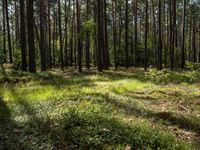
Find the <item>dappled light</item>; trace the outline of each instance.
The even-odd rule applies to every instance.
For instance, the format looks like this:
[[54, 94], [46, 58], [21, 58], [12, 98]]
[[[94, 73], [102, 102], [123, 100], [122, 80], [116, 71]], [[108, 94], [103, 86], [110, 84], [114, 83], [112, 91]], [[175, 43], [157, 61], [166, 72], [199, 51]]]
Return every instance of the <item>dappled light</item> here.
[[[58, 70], [54, 70], [36, 75], [20, 73], [21, 78], [15, 77], [18, 72], [7, 71], [7, 76], [2, 75], [1, 80], [5, 83], [1, 85], [0, 115], [2, 123], [0, 127], [1, 129], [0, 138], [2, 139], [0, 143], [0, 148], [9, 149], [15, 148], [20, 149], [86, 149], [90, 148], [95, 149], [122, 149], [129, 145], [138, 149], [163, 149], [189, 149], [190, 146], [194, 147], [198, 147], [200, 130], [199, 109], [199, 101], [200, 91], [198, 83], [187, 83], [180, 74], [180, 80], [177, 84], [170, 76], [165, 77], [165, 81], [158, 83], [159, 77], [156, 76], [154, 80], [152, 75], [151, 79], [146, 77], [147, 74], [160, 74], [157, 70], [146, 72], [139, 69], [136, 71], [132, 70], [126, 71], [107, 71], [103, 73], [87, 72], [82, 74], [78, 74], [73, 70], [63, 73]], [[180, 71], [176, 71], [177, 77]], [[169, 74], [167, 71], [162, 74]]]

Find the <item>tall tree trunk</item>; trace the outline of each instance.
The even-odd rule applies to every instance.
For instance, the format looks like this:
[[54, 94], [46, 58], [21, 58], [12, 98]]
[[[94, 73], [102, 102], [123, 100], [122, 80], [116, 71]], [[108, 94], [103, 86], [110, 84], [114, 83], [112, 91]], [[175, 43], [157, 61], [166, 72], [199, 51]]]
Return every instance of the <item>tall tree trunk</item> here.
[[125, 13], [125, 65], [127, 69], [129, 66], [128, 50], [129, 48], [128, 43], [129, 45], [128, 38], [128, 22], [129, 24], [128, 19], [128, 0], [126, 0]]
[[183, 21], [182, 36], [182, 46], [181, 61], [181, 68], [184, 68], [185, 66], [185, 24], [186, 10], [186, 0], [183, 0], [184, 5], [183, 3], [184, 6], [182, 7], [184, 7], [183, 14]]
[[175, 36], [174, 31], [176, 30], [174, 30], [176, 22], [175, 12], [176, 4], [176, 0], [170, 0], [170, 5], [169, 3], [170, 11], [170, 67], [172, 71], [174, 67], [174, 47], [175, 43], [174, 42]]
[[15, 30], [12, 31], [15, 31], [15, 36], [16, 40], [15, 38], [17, 44], [18, 41], [20, 36], [19, 30], [20, 32], [19, 27], [19, 14], [18, 16], [19, 12], [17, 5], [17, 2], [19, 1], [15, 1]]
[[153, 41], [154, 55], [154, 65], [156, 66], [158, 62], [158, 57], [157, 52], [158, 54], [157, 43], [157, 38], [156, 29], [157, 31], [156, 26], [156, 20], [155, 11], [154, 0], [152, 0], [152, 8], [153, 22]]
[[78, 39], [76, 39], [77, 35], [77, 31], [76, 18], [76, 4], [75, 0], [73, 0], [73, 3], [74, 7], [73, 5], [74, 11], [73, 9], [74, 12], [73, 13], [74, 17], [73, 24], [74, 27], [73, 32], [74, 48], [74, 65], [76, 70], [77, 66], [77, 45], [75, 41]]
[[[176, 43], [176, 0], [173, 0], [173, 40], [172, 38], [173, 42], [173, 51], [172, 49], [173, 52], [173, 56], [174, 54]], [[174, 62], [174, 55], [173, 57], [173, 62]], [[173, 65], [172, 68], [173, 70]], [[173, 63], [173, 64], [174, 64], [174, 63]]]
[[[85, 57], [86, 61], [86, 68], [89, 69], [90, 69], [90, 34], [88, 30], [86, 33], [86, 45], [85, 43], [86, 47], [85, 50], [86, 48], [86, 59]], [[87, 15], [86, 17], [89, 22], [90, 16], [89, 18], [90, 9], [90, 0], [87, 0], [87, 7], [86, 5], [87, 9], [87, 13], [86, 11]]]
[[6, 27], [5, 14], [5, 0], [3, 0], [2, 7], [3, 14], [2, 12], [3, 17], [2, 15], [3, 21], [3, 47], [4, 59], [4, 63], [7, 63], [7, 59], [6, 46]]
[[71, 0], [69, 0], [68, 5], [67, 4], [67, 0], [65, 0], [65, 44], [64, 48], [65, 54], [65, 66], [68, 66], [68, 22], [69, 12], [71, 5]]
[[73, 64], [73, 54], [74, 50], [73, 52], [74, 48], [74, 31], [75, 17], [75, 9], [74, 4], [75, 6], [74, 2], [75, 4], [74, 0], [73, 1], [73, 5], [72, 3], [73, 7], [72, 17], [71, 30], [70, 45], [70, 65], [72, 68]]
[[[192, 43], [193, 58], [193, 62], [196, 62], [196, 21], [194, 8], [192, 10], [193, 20], [193, 27], [192, 25], [193, 29], [191, 30], [193, 30]], [[193, 8], [194, 6], [194, 5], [193, 3]]]
[[61, 2], [60, 1], [62, 0], [58, 0], [58, 15], [59, 29], [59, 34], [60, 40], [59, 38], [60, 44], [60, 60], [61, 70], [64, 70], [64, 66], [63, 55], [63, 49], [62, 34], [62, 28], [61, 23], [62, 25], [61, 20]]
[[51, 35], [52, 37], [51, 33], [52, 35], [51, 28], [51, 1], [49, 0], [48, 3], [48, 36], [49, 34], [48, 43], [48, 66], [51, 70], [52, 66], [52, 52], [51, 51], [52, 49], [51, 46], [52, 48], [51, 43], [51, 38], [52, 40]]
[[53, 48], [53, 52], [52, 50], [53, 54], [52, 55], [53, 57], [53, 62], [52, 60], [54, 68], [55, 66], [55, 56], [56, 42], [56, 17], [55, 6], [54, 8], [53, 21], [53, 46], [52, 44]]
[[164, 55], [164, 65], [166, 68], [167, 64], [167, 43], [166, 38], [167, 40], [166, 24], [167, 24], [166, 19], [166, 0], [164, 0], [163, 3], [163, 21], [162, 36], [163, 45]]
[[[98, 41], [97, 34], [98, 36], [97, 31], [97, 26], [95, 26], [94, 30], [93, 33], [94, 31], [93, 37], [94, 35], [94, 42], [93, 40], [94, 45], [92, 46], [94, 46], [93, 55], [93, 60], [94, 66], [97, 66], [97, 55], [98, 47], [98, 43], [97, 39]], [[94, 15], [93, 20], [95, 22], [97, 22], [97, 4], [95, 1], [93, 9], [93, 15], [94, 13], [93, 17]]]
[[44, 0], [40, 0], [40, 51], [41, 65], [41, 69], [42, 71], [46, 71], [46, 60], [45, 53], [46, 55], [45, 42], [45, 4]]
[[148, 0], [146, 0], [145, 16], [145, 55], [144, 62], [145, 70], [147, 70], [148, 62], [148, 55], [147, 57], [148, 53], [147, 55], [148, 51], [148, 45], [147, 44], [148, 40], [147, 42], [148, 38]]
[[116, 46], [116, 42], [117, 36], [116, 38], [117, 34], [116, 19], [116, 2], [117, 4], [116, 0], [112, 0], [112, 11], [113, 25], [113, 47], [114, 51], [113, 49], [114, 53], [114, 61], [115, 71], [117, 68], [117, 55]]
[[135, 44], [134, 53], [134, 66], [137, 67], [138, 52], [138, 47], [137, 49], [138, 45], [138, 27], [137, 29], [138, 23], [137, 24], [138, 20], [138, 16], [137, 18], [138, 9], [138, 5], [137, 2], [138, 4], [137, 0], [135, 0], [135, 6], [134, 10], [135, 10], [134, 22], [135, 28], [134, 26], [135, 30], [134, 28], [135, 32], [134, 30], [135, 34], [134, 43]]
[[9, 21], [9, 17], [8, 6], [8, 2], [9, 1], [5, 0], [5, 8], [6, 16], [7, 30], [7, 37], [8, 43], [9, 57], [9, 62], [12, 63], [13, 63], [12, 49], [11, 42], [10, 30]]
[[24, 6], [25, 8], [24, 0], [20, 0], [20, 41], [21, 51], [22, 67], [22, 71], [27, 71], [27, 67], [26, 54], [26, 50], [27, 52], [26, 47], [26, 35], [25, 20], [25, 11]]
[[77, 14], [77, 32], [78, 36], [77, 34], [78, 38], [78, 70], [81, 74], [82, 70], [82, 43], [80, 35], [81, 33], [81, 25], [80, 10], [80, 0], [76, 0], [76, 4]]
[[102, 5], [103, 7], [102, 2], [102, 0], [97, 0], [97, 22], [98, 38], [98, 42], [97, 57], [97, 63], [98, 71], [101, 72], [102, 72], [103, 68], [102, 67], [102, 43], [103, 39], [102, 32], [103, 32], [102, 25], [103, 27], [102, 20]]
[[103, 7], [104, 5], [104, 14], [103, 12], [104, 20], [104, 40], [105, 44], [104, 42], [105, 49], [104, 47], [105, 52], [105, 56], [104, 69], [108, 69], [109, 67], [109, 53], [108, 42], [108, 38], [107, 23], [107, 0], [103, 0], [104, 2]]
[[159, 33], [158, 42], [158, 61], [159, 59], [158, 69], [160, 69], [161, 71], [162, 67], [162, 28], [161, 24], [162, 26], [161, 15], [162, 11], [161, 10], [162, 5], [161, 4], [161, 0], [159, 0], [159, 6], [158, 10], [159, 8], [158, 13], [158, 35]]
[[28, 0], [27, 3], [27, 22], [28, 38], [28, 42], [29, 54], [28, 52], [29, 56], [29, 71], [33, 73], [37, 72], [36, 71], [35, 56], [35, 47], [34, 43], [35, 45], [34, 40], [34, 19], [33, 12], [34, 14], [33, 5], [34, 0]]

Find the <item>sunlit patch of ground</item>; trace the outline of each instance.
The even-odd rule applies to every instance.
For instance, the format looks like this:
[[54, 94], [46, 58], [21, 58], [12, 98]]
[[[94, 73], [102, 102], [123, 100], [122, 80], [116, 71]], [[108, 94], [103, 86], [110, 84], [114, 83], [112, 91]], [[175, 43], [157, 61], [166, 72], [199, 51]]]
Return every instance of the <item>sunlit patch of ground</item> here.
[[193, 72], [189, 71], [182, 72], [178, 71], [171, 72], [167, 70], [162, 71], [152, 70], [145, 72], [140, 69], [134, 69], [115, 71], [110, 70], [103, 73], [98, 73], [95, 71], [86, 71], [80, 74], [71, 68], [63, 72], [56, 69], [45, 73], [34, 74], [15, 72], [8, 70], [1, 71], [0, 80], [0, 122], [0, 149], [93, 149], [125, 149], [125, 147], [131, 147], [134, 149], [199, 149], [200, 141], [200, 94], [199, 81], [200, 71]]

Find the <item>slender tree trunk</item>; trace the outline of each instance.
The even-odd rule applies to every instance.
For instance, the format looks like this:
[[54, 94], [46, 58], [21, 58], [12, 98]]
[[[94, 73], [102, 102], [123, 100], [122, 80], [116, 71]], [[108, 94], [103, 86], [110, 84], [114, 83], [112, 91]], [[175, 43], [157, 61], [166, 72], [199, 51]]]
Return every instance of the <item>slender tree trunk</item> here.
[[51, 50], [52, 50], [51, 46], [52, 48], [51, 43], [51, 38], [52, 40], [51, 36], [52, 37], [51, 33], [52, 35], [51, 28], [51, 1], [49, 0], [48, 3], [48, 36], [49, 34], [48, 43], [48, 49], [49, 47], [48, 52], [48, 64], [49, 62], [48, 66], [51, 70], [52, 66], [52, 53]]
[[[121, 53], [122, 53], [121, 48], [122, 43], [121, 45], [122, 41], [122, 22], [121, 13], [121, 9], [120, 7], [119, 20], [119, 31], [118, 46], [118, 52], [117, 63], [118, 65], [123, 64], [123, 55]], [[120, 54], [121, 54], [121, 58], [120, 59]]]
[[[173, 53], [173, 65], [174, 63], [174, 54], [176, 43], [176, 0], [173, 0], [173, 51], [172, 49]], [[173, 67], [172, 68], [173, 70]]]
[[129, 45], [128, 36], [128, 23], [129, 25], [128, 18], [128, 0], [126, 0], [125, 16], [125, 63], [126, 61], [125, 65], [127, 69], [129, 66], [128, 49], [129, 49], [128, 43]]
[[64, 47], [65, 51], [64, 49], [65, 53], [65, 66], [68, 66], [68, 22], [69, 12], [71, 5], [71, 0], [69, 0], [68, 4], [68, 8], [67, 5], [67, 0], [65, 0], [65, 49]]
[[135, 11], [134, 22], [135, 28], [134, 26], [135, 30], [134, 28], [135, 32], [135, 36], [134, 41], [135, 46], [134, 51], [134, 66], [137, 67], [138, 52], [138, 47], [137, 49], [138, 45], [138, 27], [137, 29], [138, 23], [137, 24], [138, 19], [137, 15], [138, 9], [137, 11], [138, 7], [137, 9], [138, 6], [137, 2], [138, 4], [137, 0], [135, 0], [135, 9], [134, 7]]
[[74, 47], [74, 26], [75, 22], [74, 24], [75, 20], [74, 22], [75, 18], [75, 13], [74, 0], [73, 1], [73, 6], [72, 19], [71, 28], [71, 32], [70, 47], [70, 64], [72, 68], [73, 64], [73, 53], [74, 51], [72, 50], [76, 49]]
[[60, 60], [61, 70], [64, 70], [64, 66], [63, 55], [63, 49], [62, 34], [62, 28], [61, 23], [62, 25], [61, 20], [61, 2], [60, 1], [62, 0], [58, 0], [58, 15], [59, 29], [59, 34], [60, 40], [59, 38], [60, 44]]
[[22, 71], [27, 71], [27, 67], [26, 54], [27, 51], [26, 46], [26, 35], [25, 20], [25, 11], [24, 6], [25, 8], [24, 0], [20, 0], [20, 25], [21, 23], [20, 28], [20, 41], [21, 51], [22, 67]]
[[104, 64], [105, 68], [103, 69], [108, 69], [109, 67], [109, 53], [108, 42], [108, 38], [107, 23], [107, 0], [104, 0], [104, 15], [103, 13], [104, 19], [104, 39], [105, 45], [104, 43], [105, 47], [104, 50], [105, 48], [105, 66]]
[[159, 0], [159, 4], [158, 17], [158, 35], [159, 33], [158, 42], [158, 61], [159, 59], [158, 69], [162, 70], [162, 29], [161, 24], [162, 26], [161, 15], [162, 11], [161, 10], [161, 6], [162, 8], [161, 4], [161, 0]]
[[29, 56], [29, 71], [33, 73], [37, 72], [36, 71], [35, 56], [35, 50], [34, 35], [34, 20], [33, 11], [34, 13], [33, 6], [33, 1], [35, 0], [28, 0], [27, 3], [27, 22], [28, 38], [28, 42], [29, 54], [28, 52]]
[[173, 8], [177, 7], [175, 5], [175, 0], [170, 0], [170, 5], [169, 3], [170, 7], [170, 67], [172, 71], [174, 67], [174, 36], [175, 38], [174, 33], [174, 24], [176, 23], [175, 20], [175, 9]]
[[2, 12], [3, 16], [2, 15], [3, 19], [3, 47], [4, 59], [4, 63], [7, 63], [7, 59], [6, 46], [6, 27], [5, 14], [5, 0], [3, 0], [2, 7], [3, 14]]
[[116, 0], [112, 0], [112, 11], [113, 25], [113, 43], [114, 49], [113, 47], [114, 51], [114, 61], [115, 71], [117, 68], [117, 57], [116, 46], [116, 42], [117, 36], [116, 38], [117, 34], [116, 19]]
[[[15, 30], [12, 31], [15, 31], [15, 36], [16, 40], [15, 38], [17, 44], [18, 41], [20, 36], [19, 30], [20, 32], [19, 27], [19, 17], [18, 13], [19, 15], [18, 11], [19, 12], [17, 5], [18, 1], [15, 1]], [[13, 25], [13, 27], [14, 27], [14, 26]]]
[[[86, 48], [86, 59], [85, 57], [86, 61], [86, 68], [89, 69], [90, 69], [90, 34], [88, 30], [86, 33], [86, 45], [85, 43], [86, 47], [85, 50]], [[86, 5], [87, 9], [87, 16], [86, 17], [88, 21], [90, 19], [89, 15], [90, 11], [90, 0], [87, 0], [87, 7]]]
[[193, 29], [192, 43], [193, 59], [193, 62], [196, 62], [196, 20], [195, 15], [194, 8], [192, 9], [193, 21], [193, 27], [192, 31]]
[[45, 7], [45, 3], [44, 0], [40, 0], [40, 50], [41, 66], [41, 71], [46, 71], [46, 60], [45, 53], [46, 55], [45, 42], [45, 9], [44, 11]]
[[181, 68], [184, 68], [185, 66], [185, 22], [186, 8], [186, 0], [183, 0], [184, 5], [183, 3], [184, 7], [183, 14], [183, 21], [182, 36], [182, 46], [181, 61]]
[[156, 66], [158, 62], [158, 57], [157, 52], [158, 54], [157, 43], [157, 38], [156, 29], [156, 25], [155, 10], [155, 6], [153, 5], [155, 5], [153, 0], [152, 1], [152, 8], [153, 22], [153, 39], [154, 53], [154, 65]]
[[74, 28], [73, 33], [74, 47], [74, 65], [76, 70], [77, 66], [77, 42], [76, 44], [77, 40], [76, 42], [77, 38], [76, 40], [77, 35], [77, 31], [76, 18], [76, 12], [75, 7], [76, 9], [76, 4], [75, 0], [74, 1], [73, 3], [74, 7], [74, 12], [73, 13], [74, 17], [73, 24]]
[[[97, 58], [98, 44], [96, 43], [98, 43], [97, 39], [98, 41], [97, 34], [97, 26], [96, 25], [94, 29], [93, 33], [94, 31], [93, 37], [94, 35], [94, 43], [93, 41], [94, 45], [93, 56], [94, 62], [93, 60], [94, 66], [97, 66]], [[94, 15], [93, 20], [95, 22], [97, 22], [97, 4], [95, 1], [93, 11]]]
[[53, 57], [53, 65], [55, 68], [55, 53], [56, 45], [55, 47], [56, 43], [55, 45], [56, 41], [56, 14], [55, 9], [54, 7], [53, 21], [53, 46], [52, 44], [53, 48], [53, 55], [52, 53]]
[[147, 44], [148, 40], [147, 42], [148, 38], [148, 0], [146, 0], [145, 16], [145, 55], [144, 62], [145, 70], [147, 70], [148, 62], [148, 55], [147, 57], [148, 53], [147, 55], [148, 51], [148, 45]]
[[9, 57], [9, 62], [12, 63], [13, 63], [12, 49], [11, 42], [10, 30], [9, 21], [9, 17], [8, 6], [8, 2], [9, 1], [5, 0], [5, 8], [6, 16], [7, 30], [7, 37], [8, 43]]
[[76, 0], [76, 4], [77, 14], [77, 32], [78, 36], [77, 34], [78, 38], [78, 70], [81, 74], [82, 70], [82, 44], [80, 35], [81, 33], [81, 25], [80, 10], [80, 0]]
[[103, 7], [102, 2], [102, 0], [97, 0], [97, 22], [98, 38], [98, 42], [97, 57], [97, 63], [98, 71], [101, 72], [103, 71], [102, 64], [102, 43], [103, 39], [102, 34], [103, 31], [102, 26], [103, 26], [102, 21], [102, 5]]
[[164, 56], [164, 65], [166, 68], [167, 64], [167, 47], [166, 44], [167, 46], [166, 38], [167, 40], [166, 23], [167, 25], [166, 20], [166, 13], [165, 15], [166, 11], [166, 0], [164, 0], [163, 9], [163, 22], [162, 35], [163, 39], [162, 37], [163, 44]]

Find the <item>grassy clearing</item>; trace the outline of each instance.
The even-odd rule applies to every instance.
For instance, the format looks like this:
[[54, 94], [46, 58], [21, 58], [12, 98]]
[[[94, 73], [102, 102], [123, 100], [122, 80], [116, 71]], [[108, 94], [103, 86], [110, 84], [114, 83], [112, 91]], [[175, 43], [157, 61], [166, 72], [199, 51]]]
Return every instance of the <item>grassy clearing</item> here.
[[133, 69], [117, 71], [109, 71], [99, 74], [93, 71], [83, 73], [79, 74], [71, 68], [64, 73], [57, 70], [41, 73], [36, 75], [5, 70], [0, 72], [0, 122], [0, 149], [100, 149], [124, 149], [128, 145], [137, 150], [142, 149], [178, 149], [182, 150], [186, 149], [200, 149], [200, 89], [199, 85], [200, 81], [200, 71], [176, 71], [172, 72], [168, 70], [160, 71], [152, 69], [148, 72], [144, 72], [139, 69]]

